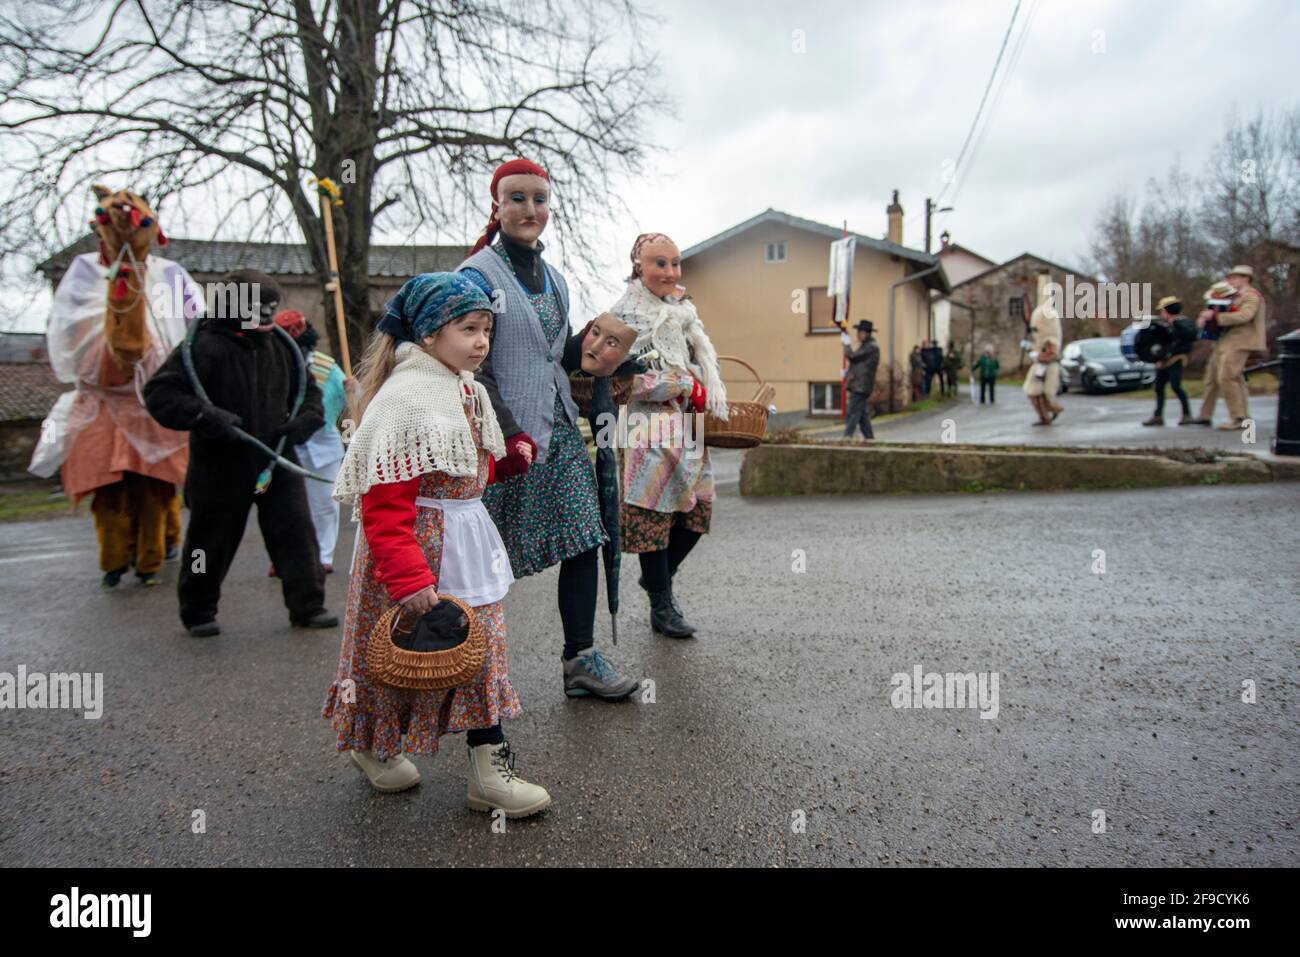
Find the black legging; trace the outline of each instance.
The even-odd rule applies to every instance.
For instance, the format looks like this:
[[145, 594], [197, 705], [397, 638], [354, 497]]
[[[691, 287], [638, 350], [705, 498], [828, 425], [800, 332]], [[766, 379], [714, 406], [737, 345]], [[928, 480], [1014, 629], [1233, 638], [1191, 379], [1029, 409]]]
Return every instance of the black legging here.
[[570, 659], [594, 644], [594, 623], [598, 586], [598, 562], [599, 546], [560, 562], [558, 581], [558, 603], [564, 634], [564, 659]]
[[668, 588], [673, 574], [701, 537], [701, 533], [693, 531], [679, 525], [673, 525], [670, 531], [668, 548], [662, 550], [641, 553], [639, 557], [642, 573], [647, 589], [652, 592], [661, 592]]
[[1162, 416], [1165, 402], [1165, 387], [1166, 381], [1181, 403], [1184, 417], [1190, 417], [1191, 413], [1188, 397], [1181, 384], [1184, 363], [1180, 361], [1173, 364], [1166, 368], [1157, 369], [1155, 382], [1156, 402], [1155, 416]]
[[501, 744], [504, 740], [504, 735], [499, 723], [486, 729], [467, 729], [467, 743], [471, 748], [485, 744]]

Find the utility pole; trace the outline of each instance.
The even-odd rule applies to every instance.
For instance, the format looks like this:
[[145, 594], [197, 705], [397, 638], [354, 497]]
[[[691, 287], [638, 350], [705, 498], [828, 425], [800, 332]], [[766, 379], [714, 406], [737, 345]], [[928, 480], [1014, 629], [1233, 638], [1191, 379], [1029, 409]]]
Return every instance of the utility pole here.
[[[932, 233], [932, 217], [934, 213], [952, 211], [952, 206], [938, 208], [931, 198], [927, 197], [925, 201], [925, 251], [927, 255], [931, 253]], [[933, 300], [927, 304], [927, 329], [929, 337], [933, 339], [934, 331]]]
[[931, 221], [933, 213], [938, 213], [952, 211], [954, 207], [937, 207], [932, 199], [927, 197], [925, 201], [925, 251], [928, 255], [931, 251], [932, 235]]

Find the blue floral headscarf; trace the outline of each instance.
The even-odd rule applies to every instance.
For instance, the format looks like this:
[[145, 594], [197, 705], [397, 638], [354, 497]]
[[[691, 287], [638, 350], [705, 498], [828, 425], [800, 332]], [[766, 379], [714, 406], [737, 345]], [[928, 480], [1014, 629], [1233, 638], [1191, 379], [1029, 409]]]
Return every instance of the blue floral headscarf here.
[[387, 304], [386, 312], [376, 328], [391, 335], [399, 341], [419, 342], [444, 325], [470, 312], [478, 310], [492, 312], [492, 304], [484, 292], [461, 273], [451, 272], [420, 274], [407, 281]]

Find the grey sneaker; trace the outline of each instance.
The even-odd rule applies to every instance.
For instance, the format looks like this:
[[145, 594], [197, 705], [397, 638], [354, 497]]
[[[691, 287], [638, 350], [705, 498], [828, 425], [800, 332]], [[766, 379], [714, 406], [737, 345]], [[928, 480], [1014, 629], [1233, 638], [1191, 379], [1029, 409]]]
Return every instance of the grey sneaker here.
[[639, 681], [621, 676], [607, 657], [594, 648], [587, 648], [570, 660], [562, 661], [565, 693], [568, 697], [595, 696], [608, 701], [617, 701], [626, 698], [639, 687]]

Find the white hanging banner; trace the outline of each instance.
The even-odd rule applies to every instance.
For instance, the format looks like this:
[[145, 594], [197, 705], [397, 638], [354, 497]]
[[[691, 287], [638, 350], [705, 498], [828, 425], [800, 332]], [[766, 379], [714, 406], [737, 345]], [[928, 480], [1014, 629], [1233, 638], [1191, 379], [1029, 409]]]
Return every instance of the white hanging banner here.
[[834, 321], [842, 330], [847, 324], [847, 309], [848, 299], [851, 289], [855, 242], [855, 237], [850, 235], [832, 243], [830, 249], [830, 256], [827, 295], [833, 298], [835, 305]]

